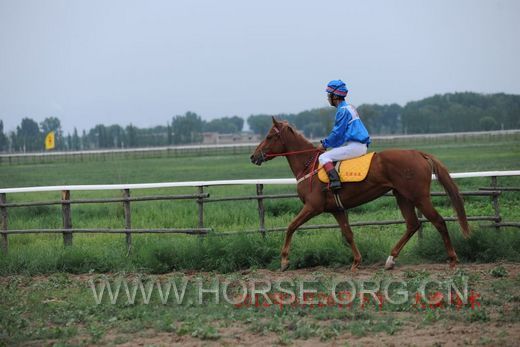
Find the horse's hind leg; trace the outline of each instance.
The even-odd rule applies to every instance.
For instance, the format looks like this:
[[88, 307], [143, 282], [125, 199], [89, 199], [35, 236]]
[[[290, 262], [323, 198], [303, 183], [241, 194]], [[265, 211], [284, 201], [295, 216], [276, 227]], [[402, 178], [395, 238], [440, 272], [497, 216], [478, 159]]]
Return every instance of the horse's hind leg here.
[[336, 219], [345, 238], [351, 247], [353, 255], [353, 263], [351, 269], [353, 271], [355, 271], [361, 262], [361, 255], [354, 241], [353, 233], [348, 222], [348, 217], [344, 211], [340, 211], [332, 213], [335, 218]]
[[390, 255], [387, 260], [384, 268], [388, 270], [393, 268], [395, 264], [394, 258], [397, 258], [400, 252], [405, 245], [420, 227], [420, 223], [417, 217], [413, 203], [407, 199], [394, 189], [393, 193], [396, 198], [398, 205], [405, 220], [407, 229], [405, 233], [392, 250]]
[[281, 252], [281, 271], [285, 271], [289, 266], [289, 262], [288, 258], [290, 245], [293, 234], [297, 228], [306, 222], [313, 217], [320, 213], [308, 205], [304, 205], [302, 209], [289, 225], [286, 231], [285, 240], [284, 245]]
[[433, 206], [431, 201], [429, 197], [427, 197], [418, 202], [418, 208], [423, 214], [435, 227], [441, 235], [449, 257], [450, 259], [450, 267], [455, 267], [458, 261], [456, 253], [452, 245], [446, 224], [443, 218], [437, 211]]

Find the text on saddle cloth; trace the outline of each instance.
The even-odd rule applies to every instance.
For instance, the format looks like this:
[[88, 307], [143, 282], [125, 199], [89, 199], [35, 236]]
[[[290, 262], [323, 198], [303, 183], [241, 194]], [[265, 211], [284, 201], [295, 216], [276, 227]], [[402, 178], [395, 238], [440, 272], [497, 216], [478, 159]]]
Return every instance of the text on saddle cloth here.
[[[358, 182], [363, 181], [366, 177], [368, 173], [375, 152], [371, 152], [356, 158], [341, 161], [336, 164], [336, 169], [338, 172], [341, 182]], [[318, 176], [321, 182], [325, 183], [329, 183], [329, 178], [324, 169], [320, 165], [318, 173]]]

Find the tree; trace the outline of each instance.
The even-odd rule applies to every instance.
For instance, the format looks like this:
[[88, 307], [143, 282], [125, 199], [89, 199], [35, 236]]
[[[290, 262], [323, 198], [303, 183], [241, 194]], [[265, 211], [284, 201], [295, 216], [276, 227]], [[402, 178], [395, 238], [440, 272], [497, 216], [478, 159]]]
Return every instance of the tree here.
[[108, 148], [122, 148], [126, 142], [126, 137], [125, 130], [119, 125], [112, 125], [107, 128], [107, 134], [108, 142], [107, 144]]
[[12, 130], [9, 134], [10, 151], [19, 151], [18, 140], [16, 133], [13, 131]]
[[244, 119], [240, 117], [236, 116], [234, 116], [230, 118], [226, 117], [223, 118], [227, 120], [231, 123], [235, 125], [234, 126], [236, 130], [236, 132], [241, 132], [243, 129], [244, 123]]
[[89, 131], [89, 135], [88, 136], [91, 143], [97, 148], [109, 148], [113, 147], [112, 140], [109, 136], [107, 129], [103, 124], [99, 124]]
[[249, 126], [249, 127], [254, 133], [260, 135], [264, 136], [263, 135], [267, 134], [267, 133], [271, 127], [272, 123], [271, 116], [267, 115], [252, 115], [248, 117], [247, 122]]
[[396, 104], [387, 105], [369, 104], [363, 104], [358, 109], [361, 119], [371, 134], [392, 134], [402, 132], [402, 125], [401, 121], [402, 107]]
[[137, 129], [138, 146], [142, 147], [143, 146], [164, 146], [168, 144], [168, 127], [162, 126], [156, 126], [152, 128], [145, 128]]
[[81, 143], [80, 148], [83, 150], [89, 148], [90, 148], [90, 144], [88, 140], [88, 139], [85, 128], [84, 130], [83, 128], [81, 139]]
[[244, 120], [236, 115], [232, 117], [226, 117], [214, 119], [208, 122], [204, 122], [204, 131], [213, 132], [224, 133], [222, 134], [229, 133], [236, 133], [241, 132], [243, 128]]
[[66, 138], [66, 149], [68, 150], [72, 150], [73, 145], [72, 142], [72, 137], [70, 133], [69, 132]]
[[74, 126], [74, 129], [72, 139], [72, 150], [80, 150], [81, 146], [80, 145], [80, 138], [79, 138], [77, 129]]
[[203, 123], [201, 117], [195, 113], [191, 112], [187, 112], [183, 117], [179, 115], [174, 117], [172, 121], [173, 137], [173, 144], [181, 144], [201, 142], [202, 138]]
[[324, 137], [332, 128], [335, 112], [330, 109], [314, 109], [301, 112], [295, 115], [284, 115], [280, 118], [285, 119], [294, 124], [299, 130], [303, 131], [305, 136], [311, 138]]
[[312, 139], [313, 138], [324, 137], [325, 135], [324, 129], [322, 124], [319, 122], [311, 122], [307, 124], [306, 124], [304, 128], [303, 128], [305, 136]]
[[[408, 103], [403, 107], [396, 104], [383, 105], [375, 104], [363, 104], [358, 107], [360, 117], [371, 134], [454, 132], [520, 128], [520, 95], [511, 95], [502, 93], [485, 95], [476, 93], [465, 92], [437, 95]], [[164, 126], [158, 126], [147, 128], [138, 128], [130, 124], [124, 128], [119, 125], [107, 126], [100, 124], [87, 131], [83, 130], [80, 138], [76, 129], [71, 135], [70, 149], [111, 148], [154, 146], [200, 142], [202, 130], [223, 133], [236, 133], [242, 131], [245, 120], [237, 116], [216, 118], [210, 121], [203, 121], [200, 116], [192, 112], [188, 112], [183, 115], [176, 116]], [[4, 135], [3, 122], [0, 120], [0, 151], [30, 151], [41, 150], [44, 145], [44, 136], [51, 131], [55, 131], [57, 148], [62, 148], [68, 142], [63, 137], [60, 120], [55, 117], [47, 117], [39, 124], [29, 118], [24, 118], [14, 132]], [[295, 114], [279, 114], [276, 118], [285, 120], [294, 125], [309, 138], [321, 138], [328, 135], [333, 126], [336, 109], [331, 106], [303, 111]], [[246, 121], [253, 132], [262, 136], [266, 134], [272, 125], [271, 115], [266, 114], [250, 115]]]
[[481, 130], [489, 131], [492, 130], [497, 130], [498, 128], [498, 124], [494, 117], [486, 116], [479, 119], [479, 125]]
[[44, 145], [43, 141], [43, 137], [40, 131], [38, 124], [33, 120], [29, 118], [22, 118], [21, 125], [17, 127], [16, 140], [19, 147], [18, 149], [24, 151], [33, 151], [42, 150]]
[[137, 133], [137, 128], [131, 124], [126, 127], [127, 143], [129, 148], [130, 147], [136, 147], [138, 146]]
[[170, 145], [173, 143], [173, 139], [172, 128], [170, 124], [171, 123], [167, 123], [167, 144]]
[[3, 122], [4, 121], [0, 120], [0, 151], [7, 151], [8, 147], [8, 139], [4, 133], [4, 127]]
[[[404, 131], [421, 133], [430, 132], [448, 132], [485, 130], [490, 127], [494, 129], [512, 129], [520, 126], [520, 96], [503, 94], [503, 93], [487, 95], [467, 92], [463, 93], [450, 93], [431, 97], [418, 101], [407, 103], [402, 112], [402, 122]], [[494, 123], [485, 117], [493, 118]], [[483, 117], [487, 119], [480, 122]]]

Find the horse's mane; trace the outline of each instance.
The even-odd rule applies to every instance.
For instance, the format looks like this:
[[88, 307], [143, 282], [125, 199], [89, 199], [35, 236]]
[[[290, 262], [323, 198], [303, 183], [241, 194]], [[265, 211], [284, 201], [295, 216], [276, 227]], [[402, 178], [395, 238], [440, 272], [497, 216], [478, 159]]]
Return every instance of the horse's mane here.
[[314, 146], [311, 141], [310, 141], [304, 136], [302, 132], [299, 131], [294, 127], [287, 121], [283, 121], [288, 128], [291, 129], [295, 136], [299, 139], [304, 143], [308, 145]]

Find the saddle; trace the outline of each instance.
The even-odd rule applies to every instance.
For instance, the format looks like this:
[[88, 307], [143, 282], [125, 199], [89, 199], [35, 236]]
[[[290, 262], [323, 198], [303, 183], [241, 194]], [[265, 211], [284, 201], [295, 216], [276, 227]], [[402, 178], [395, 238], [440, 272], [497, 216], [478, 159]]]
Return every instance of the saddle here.
[[[368, 173], [373, 157], [376, 152], [371, 152], [356, 158], [340, 161], [335, 163], [336, 170], [338, 173], [341, 182], [358, 182], [363, 181], [366, 177]], [[329, 183], [329, 179], [327, 174], [320, 164], [318, 171], [318, 177], [321, 182], [325, 183]]]

